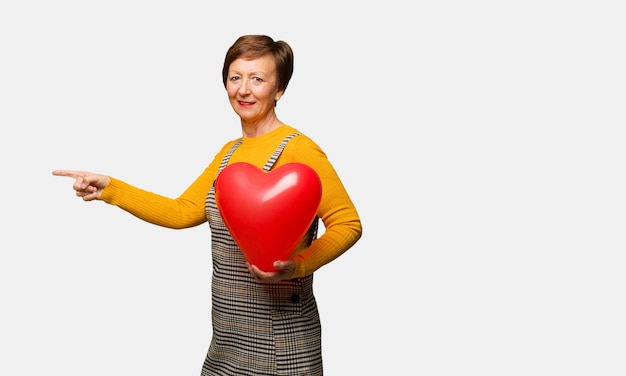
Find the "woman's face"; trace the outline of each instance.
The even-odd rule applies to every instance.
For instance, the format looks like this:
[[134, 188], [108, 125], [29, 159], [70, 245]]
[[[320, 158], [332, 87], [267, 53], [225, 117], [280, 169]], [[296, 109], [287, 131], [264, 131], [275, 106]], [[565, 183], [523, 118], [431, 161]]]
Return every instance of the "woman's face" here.
[[237, 59], [231, 63], [228, 73], [226, 88], [231, 105], [235, 111], [243, 121], [250, 122], [261, 121], [266, 118], [269, 113], [273, 113], [275, 101], [283, 94], [277, 90], [277, 78], [276, 65], [274, 59], [271, 55], [266, 55], [253, 60], [241, 59]]

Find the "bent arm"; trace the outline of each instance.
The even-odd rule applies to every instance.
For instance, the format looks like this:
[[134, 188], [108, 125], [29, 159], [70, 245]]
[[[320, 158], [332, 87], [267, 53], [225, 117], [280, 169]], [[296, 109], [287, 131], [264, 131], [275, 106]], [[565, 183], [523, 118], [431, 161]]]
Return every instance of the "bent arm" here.
[[287, 159], [293, 159], [311, 166], [318, 174], [322, 182], [322, 197], [317, 215], [324, 224], [325, 230], [323, 234], [311, 244], [308, 248], [297, 250], [293, 258], [296, 263], [296, 268], [293, 277], [302, 277], [308, 275], [337, 258], [353, 246], [360, 238], [362, 234], [362, 224], [357, 211], [342, 182], [334, 168], [327, 158], [324, 152], [310, 139], [297, 137], [293, 141], [298, 141], [293, 144], [294, 149]]

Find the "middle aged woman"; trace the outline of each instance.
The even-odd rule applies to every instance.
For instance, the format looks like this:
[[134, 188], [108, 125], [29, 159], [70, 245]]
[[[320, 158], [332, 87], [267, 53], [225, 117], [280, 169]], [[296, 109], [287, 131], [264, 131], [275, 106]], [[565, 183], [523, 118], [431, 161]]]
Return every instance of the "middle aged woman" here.
[[[117, 206], [143, 220], [161, 226], [178, 229], [196, 226], [206, 222], [210, 225], [213, 269], [212, 284], [212, 320], [213, 336], [202, 369], [202, 376], [225, 375], [322, 375], [321, 327], [318, 310], [313, 291], [313, 273], [345, 252], [360, 239], [362, 232], [360, 217], [341, 180], [323, 150], [311, 139], [295, 128], [280, 121], [275, 111], [276, 105], [285, 92], [293, 73], [293, 51], [285, 41], [275, 41], [266, 35], [247, 35], [239, 37], [227, 51], [222, 72], [223, 80], [231, 106], [240, 118], [241, 136], [226, 143], [196, 180], [177, 199], [169, 198], [138, 188], [112, 177], [83, 171], [55, 170], [54, 175], [75, 178], [73, 188], [84, 201], [99, 200]], [[214, 182], [225, 167], [236, 162], [246, 162], [267, 171], [290, 162], [304, 163], [314, 169], [322, 182], [322, 198], [313, 223], [288, 260], [276, 260], [274, 266], [278, 271], [263, 271], [254, 265], [250, 265], [226, 228], [216, 204]], [[321, 218], [325, 231], [318, 237], [318, 222]]]

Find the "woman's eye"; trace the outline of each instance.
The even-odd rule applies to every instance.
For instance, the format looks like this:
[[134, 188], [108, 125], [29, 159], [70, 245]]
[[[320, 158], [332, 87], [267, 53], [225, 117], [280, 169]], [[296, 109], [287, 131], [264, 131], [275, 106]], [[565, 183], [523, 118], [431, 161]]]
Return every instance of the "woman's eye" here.
[[229, 79], [232, 81], [235, 81], [239, 79], [239, 76], [233, 76]]

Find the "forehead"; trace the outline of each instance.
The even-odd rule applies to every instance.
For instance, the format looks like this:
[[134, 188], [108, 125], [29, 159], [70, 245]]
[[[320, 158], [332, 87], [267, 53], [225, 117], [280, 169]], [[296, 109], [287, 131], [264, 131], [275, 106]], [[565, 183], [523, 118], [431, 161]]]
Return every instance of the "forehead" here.
[[259, 73], [268, 75], [274, 73], [276, 69], [276, 64], [273, 56], [268, 54], [263, 56], [251, 59], [241, 58], [234, 60], [231, 64], [229, 68], [229, 72], [246, 73]]

